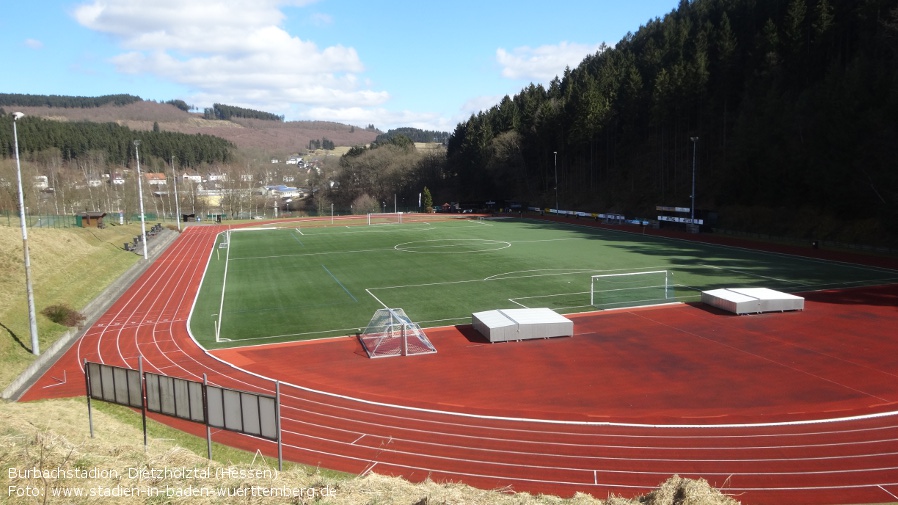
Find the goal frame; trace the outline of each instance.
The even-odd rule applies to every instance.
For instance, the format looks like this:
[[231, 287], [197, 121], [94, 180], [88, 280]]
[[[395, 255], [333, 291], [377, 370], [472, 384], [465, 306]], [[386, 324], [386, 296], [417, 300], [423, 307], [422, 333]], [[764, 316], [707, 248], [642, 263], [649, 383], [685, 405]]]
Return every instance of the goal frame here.
[[647, 275], [655, 275], [664, 274], [664, 280], [663, 288], [664, 292], [664, 299], [667, 300], [671, 299], [670, 292], [671, 286], [670, 282], [671, 272], [668, 270], [653, 270], [649, 271], [623, 272], [616, 273], [602, 274], [591, 275], [590, 279], [590, 306], [595, 307], [596, 282], [600, 279], [614, 277], [625, 277]]
[[[369, 358], [378, 358], [437, 353], [436, 349], [420, 326], [411, 320], [401, 308], [384, 308], [377, 310], [365, 330], [359, 332], [358, 339]], [[386, 315], [389, 321], [378, 317], [380, 315]], [[380, 350], [383, 345], [384, 351]]]
[[[367, 219], [367, 226], [386, 224], [401, 224], [403, 221], [403, 212], [389, 212], [387, 213], [369, 213], [366, 215]], [[382, 220], [386, 222], [377, 222], [377, 220]]]

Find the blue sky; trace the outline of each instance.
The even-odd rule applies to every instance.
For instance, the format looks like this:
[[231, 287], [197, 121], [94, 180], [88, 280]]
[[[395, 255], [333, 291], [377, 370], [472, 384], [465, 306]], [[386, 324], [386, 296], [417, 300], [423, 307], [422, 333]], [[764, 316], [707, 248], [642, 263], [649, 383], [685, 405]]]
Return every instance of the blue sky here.
[[123, 93], [161, 101], [179, 99], [202, 108], [217, 102], [283, 114], [287, 120], [326, 120], [361, 126], [374, 125], [382, 130], [404, 126], [451, 132], [459, 122], [534, 83], [546, 84], [567, 66], [574, 67], [603, 43], [610, 46], [654, 17], [662, 17], [677, 6], [678, 0], [592, 1], [458, 0], [451, 2], [387, 2], [328, 0], [6, 0], [0, 20], [0, 42], [4, 67], [0, 75], [0, 92], [92, 96]]

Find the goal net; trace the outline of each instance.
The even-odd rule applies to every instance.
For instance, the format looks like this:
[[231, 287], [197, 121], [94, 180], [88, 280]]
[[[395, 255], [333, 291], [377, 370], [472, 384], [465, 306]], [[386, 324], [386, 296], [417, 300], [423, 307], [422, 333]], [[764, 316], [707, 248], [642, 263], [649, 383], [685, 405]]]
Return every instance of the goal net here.
[[675, 301], [674, 291], [670, 272], [665, 270], [658, 271], [645, 271], [595, 275], [591, 276], [590, 293], [590, 304], [596, 308], [605, 309], [661, 304]]
[[393, 213], [371, 213], [367, 214], [367, 225], [388, 224], [397, 224], [403, 222], [403, 213], [399, 212]]
[[435, 353], [436, 350], [418, 324], [412, 322], [402, 309], [383, 308], [376, 311], [365, 330], [359, 334], [359, 339], [369, 358], [374, 358]]

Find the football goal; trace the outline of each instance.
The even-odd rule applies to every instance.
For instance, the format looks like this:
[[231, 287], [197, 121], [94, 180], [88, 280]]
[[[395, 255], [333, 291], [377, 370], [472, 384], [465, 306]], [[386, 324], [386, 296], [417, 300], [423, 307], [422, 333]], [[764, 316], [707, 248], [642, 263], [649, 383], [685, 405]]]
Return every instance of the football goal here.
[[590, 304], [596, 308], [605, 309], [661, 304], [675, 301], [673, 285], [671, 281], [672, 274], [666, 270], [650, 271], [628, 272], [595, 275], [591, 276], [590, 289]]
[[393, 213], [371, 213], [367, 214], [367, 225], [390, 224], [398, 224], [403, 222], [403, 213], [399, 212]]
[[376, 311], [365, 330], [359, 334], [359, 339], [369, 358], [374, 358], [435, 353], [436, 350], [418, 324], [411, 321], [402, 309], [383, 308]]

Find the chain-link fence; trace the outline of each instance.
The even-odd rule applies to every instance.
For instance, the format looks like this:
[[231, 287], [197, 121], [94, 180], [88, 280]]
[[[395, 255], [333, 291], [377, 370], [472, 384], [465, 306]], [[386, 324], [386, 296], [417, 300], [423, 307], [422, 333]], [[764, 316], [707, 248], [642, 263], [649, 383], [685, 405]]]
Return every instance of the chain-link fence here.
[[[27, 227], [32, 228], [75, 228], [82, 227], [81, 217], [74, 215], [30, 215], [26, 214], [25, 218]], [[118, 211], [104, 215], [104, 224], [109, 225], [140, 223], [140, 214], [124, 215]], [[19, 227], [21, 222], [17, 211], [1, 210], [0, 215], [0, 226]], [[173, 216], [154, 213], [144, 213], [145, 222], [166, 222], [176, 220]]]
[[[72, 228], [78, 226], [76, 217], [72, 215], [26, 215], [26, 225], [30, 228]], [[0, 215], [0, 224], [10, 226], [20, 227], [20, 220], [17, 212], [3, 211]]]

